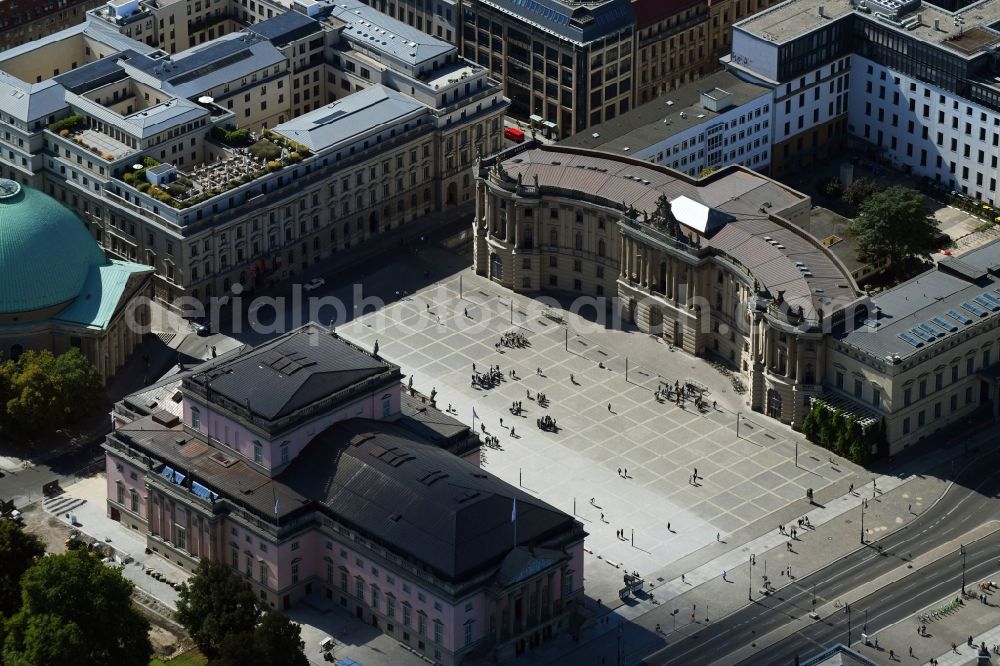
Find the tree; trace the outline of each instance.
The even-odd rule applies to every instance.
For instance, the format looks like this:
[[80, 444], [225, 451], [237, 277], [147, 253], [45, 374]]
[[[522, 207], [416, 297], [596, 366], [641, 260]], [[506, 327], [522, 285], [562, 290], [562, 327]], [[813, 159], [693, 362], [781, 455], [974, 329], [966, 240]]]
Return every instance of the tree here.
[[703, 167], [698, 175], [699, 179], [708, 177], [719, 170], [715, 167]]
[[58, 398], [58, 403], [63, 421], [69, 423], [74, 422], [94, 409], [98, 403], [102, 390], [102, 379], [96, 367], [76, 348], [71, 349], [55, 358], [52, 367]]
[[257, 623], [259, 612], [251, 589], [227, 565], [216, 561], [202, 560], [190, 580], [181, 587], [175, 618], [188, 632], [201, 650], [209, 657], [218, 656], [227, 636], [251, 632]]
[[273, 664], [280, 664], [290, 666], [308, 666], [309, 662], [303, 651], [300, 627], [278, 611], [268, 610], [262, 614], [259, 624], [251, 632], [231, 635], [225, 639], [221, 647], [219, 659], [213, 661], [213, 666], [269, 666]]
[[825, 196], [835, 199], [840, 198], [844, 193], [844, 188], [839, 178], [835, 177], [822, 181], [820, 189]]
[[843, 189], [843, 200], [850, 205], [855, 206], [859, 206], [881, 189], [875, 181], [867, 178], [858, 178], [850, 183], [847, 187]]
[[6, 636], [3, 648], [3, 659], [8, 666], [44, 666], [59, 664], [146, 666], [152, 651], [148, 635], [149, 623], [131, 603], [133, 586], [118, 570], [107, 567], [92, 553], [82, 550], [74, 550], [61, 555], [42, 558], [23, 574], [21, 581], [22, 607], [5, 625]]
[[45, 552], [42, 542], [32, 535], [25, 532], [12, 521], [0, 518], [0, 619], [13, 616], [21, 607], [20, 581], [22, 576]]
[[802, 432], [810, 441], [817, 442], [819, 437], [821, 417], [818, 413], [820, 409], [824, 409], [818, 401], [814, 401], [802, 424]]
[[861, 206], [860, 212], [850, 227], [850, 233], [855, 236], [858, 246], [858, 259], [866, 264], [886, 259], [898, 267], [907, 266], [913, 259], [924, 260], [938, 245], [939, 232], [933, 217], [929, 213], [923, 196], [915, 190], [902, 186], [894, 186], [884, 191], [873, 194]]
[[100, 399], [102, 387], [101, 377], [95, 366], [88, 361], [79, 350], [73, 348], [57, 357], [47, 350], [25, 352], [17, 360], [0, 362], [0, 422], [6, 430], [27, 434], [50, 430], [75, 421], [93, 409]]

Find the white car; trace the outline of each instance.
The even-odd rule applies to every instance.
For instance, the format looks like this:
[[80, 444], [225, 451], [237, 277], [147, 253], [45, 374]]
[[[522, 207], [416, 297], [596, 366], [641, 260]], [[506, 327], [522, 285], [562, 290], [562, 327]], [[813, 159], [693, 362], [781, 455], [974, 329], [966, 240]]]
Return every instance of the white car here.
[[303, 289], [306, 291], [311, 291], [316, 289], [325, 285], [325, 280], [322, 278], [314, 278], [303, 285]]

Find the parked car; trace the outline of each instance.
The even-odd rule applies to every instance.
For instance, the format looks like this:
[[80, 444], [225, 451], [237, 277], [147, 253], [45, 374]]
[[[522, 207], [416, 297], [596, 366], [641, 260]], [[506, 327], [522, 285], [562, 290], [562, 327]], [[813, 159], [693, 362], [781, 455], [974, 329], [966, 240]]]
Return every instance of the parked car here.
[[314, 278], [303, 285], [303, 289], [306, 291], [311, 291], [321, 287], [326, 284], [324, 278]]

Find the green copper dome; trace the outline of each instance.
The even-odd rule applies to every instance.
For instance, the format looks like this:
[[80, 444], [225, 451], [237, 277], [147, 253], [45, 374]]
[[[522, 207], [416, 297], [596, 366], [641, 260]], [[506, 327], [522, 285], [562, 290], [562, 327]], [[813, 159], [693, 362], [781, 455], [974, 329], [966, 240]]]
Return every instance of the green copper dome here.
[[107, 261], [103, 252], [79, 219], [54, 199], [42, 192], [9, 180], [0, 179], [0, 314], [30, 312], [69, 302], [79, 295], [91, 267], [105, 265]]

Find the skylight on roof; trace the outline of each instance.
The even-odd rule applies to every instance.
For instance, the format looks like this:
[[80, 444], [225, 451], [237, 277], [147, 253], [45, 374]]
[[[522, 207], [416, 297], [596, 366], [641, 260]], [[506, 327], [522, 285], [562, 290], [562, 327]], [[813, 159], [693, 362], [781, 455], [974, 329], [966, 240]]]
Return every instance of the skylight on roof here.
[[923, 342], [922, 342], [911, 335], [905, 332], [898, 333], [898, 337], [906, 342], [916, 348], [923, 346]]
[[977, 316], [984, 317], [988, 313], [972, 303], [967, 302], [963, 303], [961, 307], [968, 311]]
[[934, 323], [941, 327], [945, 330], [949, 332], [953, 332], [957, 331], [958, 327], [954, 324], [948, 322], [941, 317], [937, 316], [931, 319]]
[[954, 309], [950, 309], [946, 314], [960, 323], [967, 325], [972, 323], [972, 320], [970, 318]]
[[985, 294], [984, 295], [978, 296], [973, 299], [976, 303], [987, 309], [987, 310], [994, 311], [1000, 310], [1000, 303], [993, 302], [987, 298]]

